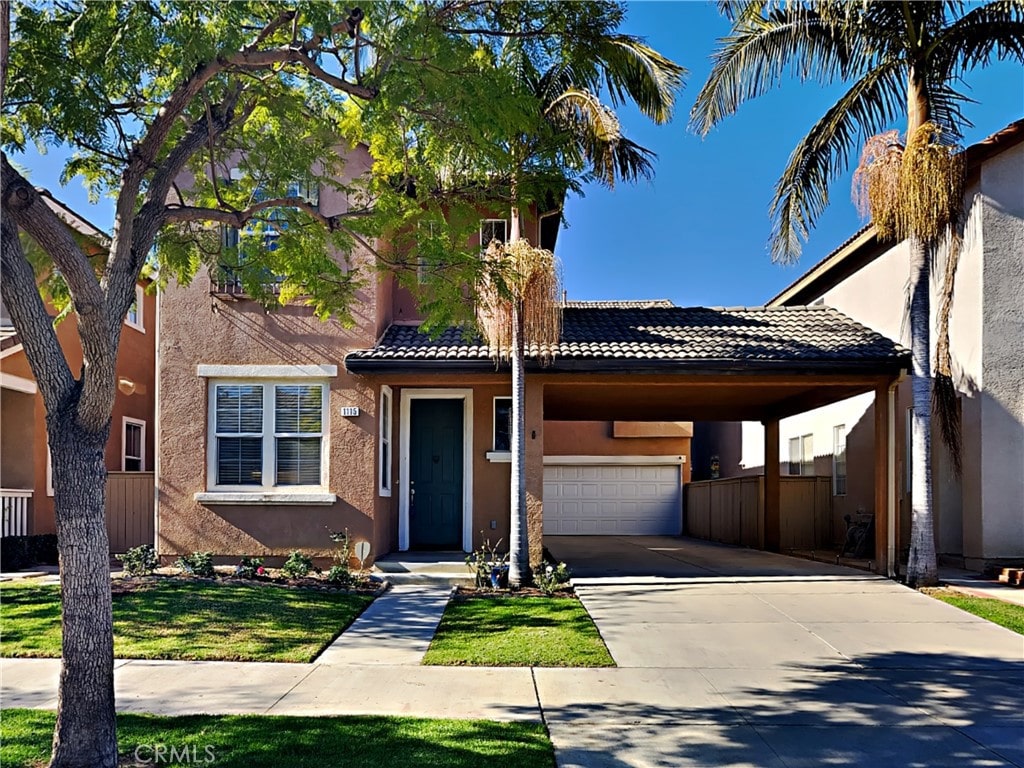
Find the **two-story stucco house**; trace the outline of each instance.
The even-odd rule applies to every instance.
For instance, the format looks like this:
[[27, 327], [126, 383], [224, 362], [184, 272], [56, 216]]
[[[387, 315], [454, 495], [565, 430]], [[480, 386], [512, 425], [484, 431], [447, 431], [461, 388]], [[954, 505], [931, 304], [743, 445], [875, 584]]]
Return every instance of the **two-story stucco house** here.
[[[279, 558], [296, 547], [321, 556], [329, 550], [328, 530], [344, 529], [372, 546], [372, 556], [413, 549], [464, 551], [509, 535], [509, 374], [482, 343], [453, 328], [432, 339], [420, 331], [421, 316], [413, 296], [388, 272], [377, 274], [368, 251], [348, 255], [348, 266], [376, 276], [354, 306], [355, 328], [318, 320], [304, 306], [292, 305], [270, 312], [201, 273], [189, 286], [172, 285], [160, 296], [158, 351], [158, 550], [165, 559], [198, 549], [226, 560], [248, 554]], [[736, 310], [673, 307], [669, 302], [565, 302], [562, 341], [550, 366], [527, 355], [526, 448], [530, 559], [540, 561], [543, 535], [679, 534], [683, 529], [682, 486], [689, 480], [692, 419], [763, 419], [772, 424], [793, 412], [887, 386], [906, 365], [905, 349], [828, 308], [760, 308]], [[558, 217], [526, 215], [523, 230], [531, 241], [553, 249]], [[777, 548], [780, 509], [770, 487], [762, 545]], [[343, 212], [346, 200], [323, 188], [318, 201], [325, 216]], [[509, 223], [494, 217], [481, 222], [482, 237], [503, 237]], [[368, 157], [351, 156], [351, 173], [367, 168]]]
[[[933, 485], [937, 551], [947, 562], [979, 569], [990, 563], [1024, 561], [1024, 229], [1024, 119], [964, 150], [968, 173], [964, 204], [965, 220], [963, 245], [956, 272], [950, 324], [950, 340], [954, 382], [960, 394], [963, 436], [962, 477], [956, 477], [937, 428], [933, 432]], [[908, 299], [909, 251], [907, 243], [879, 243], [872, 228], [867, 226], [771, 300], [769, 306], [829, 305], [885, 336], [909, 343]], [[875, 422], [874, 402], [862, 395], [783, 420], [780, 426], [782, 472], [832, 476], [834, 518], [874, 510], [873, 426]], [[763, 427], [750, 422], [742, 424], [697, 425], [695, 478], [706, 478], [710, 456], [718, 456], [723, 477], [764, 471]], [[910, 519], [908, 433], [912, 398], [909, 380], [903, 378], [895, 394], [895, 496], [898, 518], [896, 551], [905, 550], [909, 541]], [[933, 349], [947, 252], [939, 252], [932, 279]]]
[[[105, 450], [105, 462], [108, 472], [108, 535], [114, 552], [153, 541], [153, 497], [155, 377], [156, 294], [148, 290], [150, 280], [142, 278], [136, 287], [136, 299], [125, 318], [117, 362], [118, 387], [114, 399], [110, 437]], [[3, 535], [50, 534], [55, 532], [52, 469], [47, 442], [45, 408], [16, 327], [0, 302], [0, 496], [3, 500]], [[105, 255], [108, 238], [103, 232], [45, 192], [44, 200], [63, 220], [92, 256]], [[74, 318], [68, 318], [56, 326], [56, 334], [72, 372], [81, 369], [82, 351]], [[49, 304], [49, 312], [55, 316], [58, 310]]]

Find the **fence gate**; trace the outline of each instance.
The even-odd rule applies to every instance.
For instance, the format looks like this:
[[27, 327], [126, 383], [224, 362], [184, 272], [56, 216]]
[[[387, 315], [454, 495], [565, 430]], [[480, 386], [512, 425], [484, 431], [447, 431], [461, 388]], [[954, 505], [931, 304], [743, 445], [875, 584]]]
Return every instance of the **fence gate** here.
[[107, 482], [106, 507], [106, 519], [111, 553], [122, 553], [133, 547], [145, 544], [154, 544], [154, 472], [109, 472]]

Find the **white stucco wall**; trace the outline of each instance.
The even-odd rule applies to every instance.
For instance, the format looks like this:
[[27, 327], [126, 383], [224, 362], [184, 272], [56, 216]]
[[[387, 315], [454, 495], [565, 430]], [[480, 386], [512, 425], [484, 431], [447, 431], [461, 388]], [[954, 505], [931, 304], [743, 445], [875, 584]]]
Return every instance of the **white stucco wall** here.
[[983, 513], [980, 552], [964, 552], [969, 557], [994, 558], [1024, 556], [1024, 144], [985, 162], [981, 171], [981, 193], [985, 202], [982, 221], [984, 263], [982, 279], [983, 287], [981, 421], [981, 497]]
[[[954, 380], [963, 397], [963, 480], [954, 477], [937, 433], [933, 439], [933, 474], [939, 553], [964, 556], [970, 565], [997, 558], [1024, 557], [1024, 143], [987, 160], [966, 191], [964, 239], [957, 270], [950, 322], [950, 341]], [[830, 473], [833, 426], [844, 424], [848, 435], [848, 495], [834, 500], [838, 518], [861, 507], [873, 509], [873, 395], [867, 394], [783, 420], [780, 425], [780, 458], [786, 463], [790, 438], [812, 433], [818, 474]], [[817, 298], [876, 331], [909, 346], [908, 302], [909, 248], [902, 242]], [[902, 516], [906, 519], [903, 433], [909, 401], [909, 387], [902, 386], [896, 409], [898, 495]], [[763, 430], [760, 424], [744, 423], [741, 467], [750, 472], [764, 466]], [[932, 276], [932, 344], [934, 361], [935, 325], [947, 254], [944, 248], [937, 256]]]

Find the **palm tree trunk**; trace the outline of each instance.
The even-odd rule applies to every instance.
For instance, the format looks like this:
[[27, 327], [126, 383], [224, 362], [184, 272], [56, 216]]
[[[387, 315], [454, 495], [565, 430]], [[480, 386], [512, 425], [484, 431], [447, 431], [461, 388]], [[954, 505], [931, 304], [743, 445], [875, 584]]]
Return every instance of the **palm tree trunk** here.
[[[512, 409], [510, 511], [510, 549], [509, 582], [511, 586], [519, 587], [527, 576], [526, 539], [527, 517], [525, 461], [525, 343], [523, 336], [523, 310], [521, 298], [517, 297], [512, 301]], [[519, 239], [521, 227], [515, 187], [513, 182], [509, 243]]]
[[104, 454], [110, 426], [95, 433], [77, 424], [74, 408], [60, 409], [47, 420], [52, 457], [62, 598], [62, 660], [56, 722], [50, 768], [113, 768], [118, 764], [113, 681], [112, 607], [105, 509], [106, 472]]
[[930, 282], [931, 258], [930, 249], [918, 237], [910, 240], [911, 256], [911, 283], [912, 289], [910, 315], [912, 362], [912, 390], [913, 394], [912, 429], [911, 539], [906, 582], [912, 587], [931, 586], [937, 584], [937, 569], [932, 498], [931, 449]]
[[510, 553], [509, 584], [514, 587], [521, 586], [527, 576], [526, 539], [527, 518], [525, 459], [525, 369], [522, 308], [521, 301], [515, 300], [512, 306], [512, 337], [513, 353], [511, 357], [512, 377], [512, 387], [511, 484]]

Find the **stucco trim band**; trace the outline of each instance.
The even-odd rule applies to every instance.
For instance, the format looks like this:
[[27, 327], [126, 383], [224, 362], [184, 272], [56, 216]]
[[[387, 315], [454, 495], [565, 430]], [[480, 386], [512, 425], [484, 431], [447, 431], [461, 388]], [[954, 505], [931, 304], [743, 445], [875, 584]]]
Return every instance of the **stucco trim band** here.
[[239, 379], [260, 378], [315, 378], [336, 377], [338, 369], [336, 365], [243, 365], [221, 364], [197, 364], [197, 373], [198, 377], [217, 378], [235, 378]]
[[648, 456], [642, 455], [554, 455], [544, 457], [544, 465], [678, 465], [686, 463], [686, 457], [682, 455], [665, 455], [661, 456], [655, 455]]
[[269, 504], [285, 504], [289, 505], [302, 504], [308, 505], [317, 504], [329, 505], [336, 502], [337, 496], [333, 493], [248, 492], [199, 492], [193, 495], [197, 502], [207, 505]]

